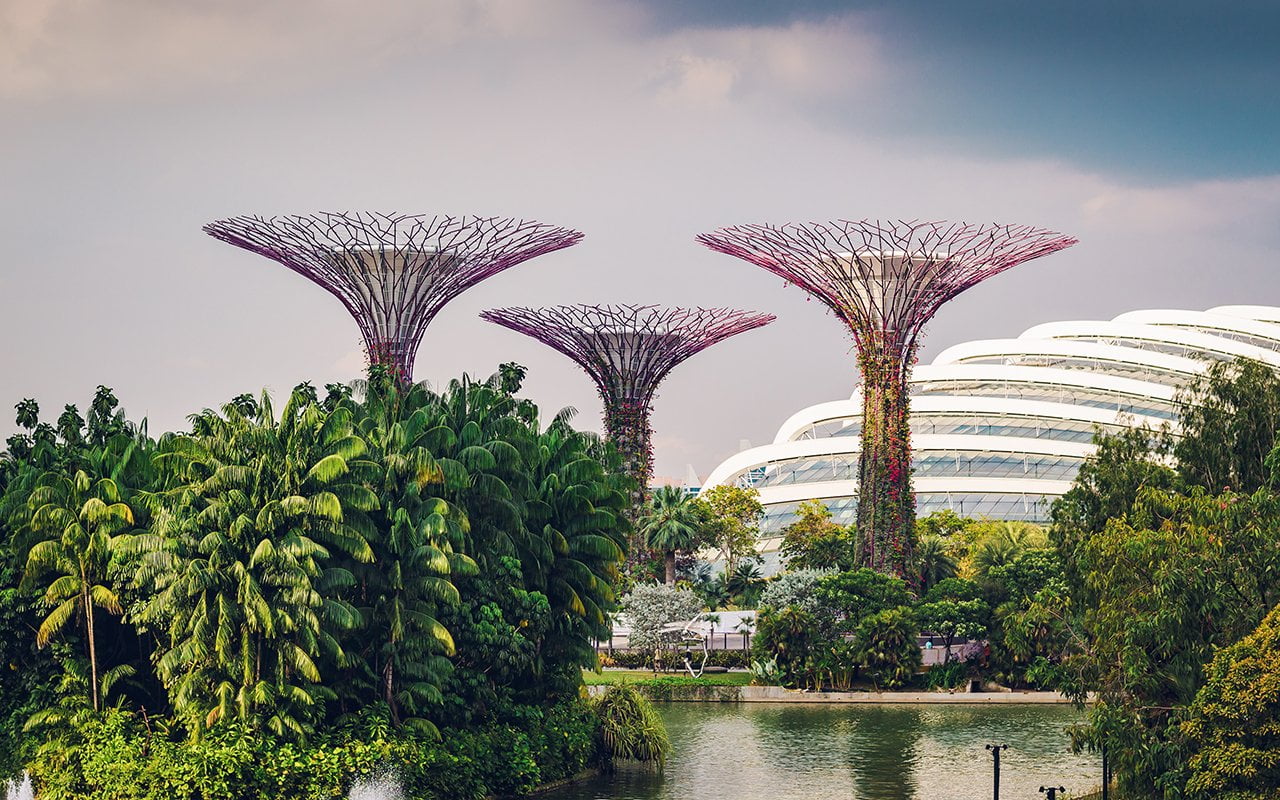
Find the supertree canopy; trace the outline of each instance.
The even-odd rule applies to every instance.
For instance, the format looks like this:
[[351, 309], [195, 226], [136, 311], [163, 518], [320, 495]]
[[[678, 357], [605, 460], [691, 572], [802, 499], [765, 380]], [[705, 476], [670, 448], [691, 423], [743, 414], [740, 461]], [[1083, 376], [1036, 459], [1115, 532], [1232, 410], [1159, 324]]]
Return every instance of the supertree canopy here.
[[461, 217], [371, 213], [320, 213], [271, 217], [241, 216], [212, 222], [202, 228], [208, 235], [275, 260], [328, 290], [343, 303], [361, 328], [371, 366], [382, 365], [402, 381], [411, 381], [415, 353], [430, 321], [449, 301], [478, 282], [529, 259], [576, 244], [583, 236], [577, 231], [530, 221], [503, 218]]
[[696, 353], [731, 336], [768, 324], [775, 319], [773, 315], [721, 308], [667, 308], [651, 305], [569, 305], [544, 308], [503, 308], [483, 312], [480, 317], [531, 336], [573, 359], [594, 380], [603, 401], [605, 430], [624, 458], [625, 465], [637, 481], [638, 498], [643, 496], [652, 472], [650, 412], [657, 387], [674, 367]]
[[808, 291], [843, 319], [854, 337], [863, 390], [863, 421], [859, 469], [858, 562], [881, 571], [908, 577], [914, 524], [907, 383], [923, 327], [943, 303], [981, 281], [1025, 261], [1062, 250], [1077, 240], [1055, 232], [1022, 226], [906, 221], [835, 221], [831, 222], [727, 227], [696, 238], [707, 247], [749, 261]]

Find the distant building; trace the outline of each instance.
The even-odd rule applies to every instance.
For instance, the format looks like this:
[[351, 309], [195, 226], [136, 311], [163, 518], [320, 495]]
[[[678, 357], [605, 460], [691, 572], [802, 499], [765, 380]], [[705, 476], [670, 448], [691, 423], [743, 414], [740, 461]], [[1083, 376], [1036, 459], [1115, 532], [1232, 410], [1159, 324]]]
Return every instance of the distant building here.
[[[1016, 338], [967, 342], [947, 349], [930, 364], [915, 367], [910, 382], [914, 485], [918, 516], [949, 508], [962, 516], [1046, 522], [1052, 502], [1068, 490], [1082, 462], [1091, 452], [1093, 431], [1177, 423], [1176, 391], [1213, 361], [1246, 356], [1280, 367], [1280, 307], [1224, 306], [1205, 311], [1151, 310], [1128, 312], [1108, 321], [1056, 322], [1035, 326]], [[797, 505], [813, 498], [827, 503], [837, 524], [848, 525], [856, 521], [858, 451], [862, 402], [859, 388], [850, 399], [818, 404], [797, 412], [781, 426], [772, 444], [746, 449], [725, 460], [707, 477], [704, 487], [726, 484], [755, 487], [765, 508], [761, 546], [766, 554], [777, 549], [781, 530], [793, 521]]]

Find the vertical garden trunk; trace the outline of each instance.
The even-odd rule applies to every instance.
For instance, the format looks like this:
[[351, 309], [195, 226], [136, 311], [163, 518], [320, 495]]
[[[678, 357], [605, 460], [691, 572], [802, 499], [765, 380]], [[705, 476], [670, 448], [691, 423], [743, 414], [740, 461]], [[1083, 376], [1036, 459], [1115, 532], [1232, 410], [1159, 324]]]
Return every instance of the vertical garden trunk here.
[[633, 527], [628, 543], [627, 566], [632, 567], [650, 560], [653, 555], [635, 525], [647, 497], [649, 481], [652, 473], [651, 432], [648, 407], [641, 402], [621, 401], [616, 403], [606, 403], [605, 427], [609, 439], [614, 443], [622, 458], [622, 467], [633, 479], [634, 483], [628, 514]]
[[859, 359], [863, 382], [863, 421], [859, 467], [857, 563], [883, 573], [908, 578], [912, 572], [909, 567], [913, 552], [914, 520], [914, 497], [911, 486], [911, 455], [906, 370], [911, 357], [892, 347], [877, 347], [866, 341]]

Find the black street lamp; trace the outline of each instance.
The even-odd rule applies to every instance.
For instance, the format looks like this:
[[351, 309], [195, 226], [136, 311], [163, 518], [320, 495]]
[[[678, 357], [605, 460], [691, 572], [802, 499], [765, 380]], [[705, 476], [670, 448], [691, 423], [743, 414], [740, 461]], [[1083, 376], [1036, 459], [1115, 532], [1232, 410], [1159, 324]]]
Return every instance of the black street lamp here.
[[1101, 748], [1103, 781], [1102, 785], [1101, 800], [1109, 800], [1110, 796], [1111, 770], [1109, 762], [1107, 746], [1104, 743]]
[[997, 745], [989, 744], [984, 747], [992, 754], [993, 760], [993, 800], [999, 800], [1000, 792], [1000, 757], [1001, 751], [1008, 748], [1008, 744], [1001, 744]]
[[1039, 789], [1040, 793], [1046, 794], [1046, 800], [1057, 800], [1058, 793], [1065, 793], [1067, 790], [1063, 787], [1047, 787], [1041, 786]]

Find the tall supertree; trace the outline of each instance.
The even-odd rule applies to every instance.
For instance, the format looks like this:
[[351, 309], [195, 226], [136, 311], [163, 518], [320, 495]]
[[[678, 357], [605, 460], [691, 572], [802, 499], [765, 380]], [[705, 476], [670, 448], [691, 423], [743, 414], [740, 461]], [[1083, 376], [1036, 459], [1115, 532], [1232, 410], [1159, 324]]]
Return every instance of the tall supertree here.
[[923, 328], [941, 305], [969, 287], [1020, 263], [1064, 249], [1077, 240], [1055, 232], [1022, 226], [906, 221], [836, 221], [803, 224], [734, 226], [698, 236], [698, 241], [711, 249], [749, 261], [802, 288], [828, 306], [846, 324], [854, 337], [863, 390], [863, 421], [860, 450], [857, 556], [860, 563], [886, 573], [908, 576], [914, 523], [907, 384]]
[[213, 222], [202, 228], [208, 235], [274, 260], [325, 288], [342, 302], [360, 326], [371, 367], [381, 365], [403, 382], [411, 381], [416, 350], [430, 321], [453, 298], [477, 283], [529, 259], [576, 244], [583, 236], [574, 230], [518, 219], [367, 213], [320, 213], [271, 217], [239, 216]]
[[615, 443], [637, 485], [637, 506], [646, 490], [652, 471], [650, 414], [658, 385], [676, 365], [698, 352], [729, 337], [767, 324], [776, 319], [773, 315], [721, 308], [666, 308], [653, 305], [566, 305], [543, 308], [507, 308], [484, 311], [480, 317], [533, 337], [574, 360], [594, 380], [604, 405], [604, 424], [609, 439]]

